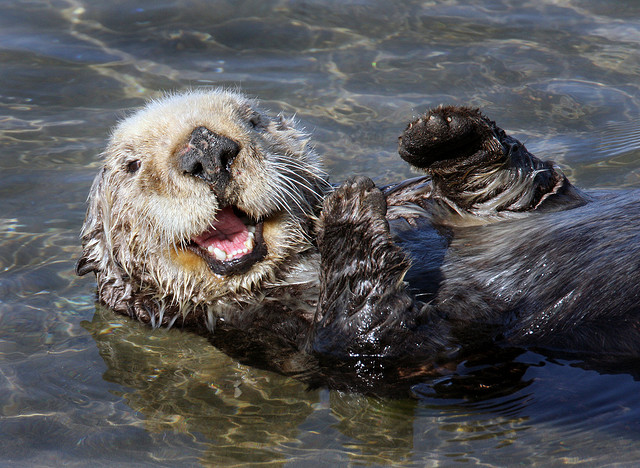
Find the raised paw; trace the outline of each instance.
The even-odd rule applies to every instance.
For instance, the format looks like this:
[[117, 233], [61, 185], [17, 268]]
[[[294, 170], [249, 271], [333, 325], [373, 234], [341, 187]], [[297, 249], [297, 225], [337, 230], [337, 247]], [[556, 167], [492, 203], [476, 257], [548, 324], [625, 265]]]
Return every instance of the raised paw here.
[[308, 349], [314, 353], [346, 356], [365, 355], [384, 355], [394, 352], [393, 340], [404, 333], [412, 317], [407, 311], [413, 311], [413, 300], [406, 291], [402, 279], [409, 266], [409, 259], [393, 241], [386, 218], [386, 198], [370, 179], [365, 177], [354, 177], [344, 183], [325, 200], [321, 214], [317, 238], [320, 257], [320, 291], [314, 325], [309, 337]]
[[398, 249], [393, 243], [386, 218], [386, 200], [383, 194], [368, 177], [352, 177], [345, 182], [325, 200], [318, 227], [317, 238], [323, 271], [331, 278], [334, 273], [339, 277], [345, 276], [343, 269], [350, 264], [352, 272], [359, 271], [358, 274], [373, 275], [379, 265], [387, 264], [374, 259], [393, 256]]
[[[464, 160], [487, 148], [490, 141], [496, 141], [495, 124], [481, 114], [479, 110], [465, 107], [451, 106], [442, 106], [431, 110], [410, 124], [399, 138], [399, 154], [406, 161], [419, 168], [430, 169], [435, 169], [450, 162]], [[501, 147], [498, 143], [496, 149], [502, 154]]]
[[386, 213], [387, 206], [384, 194], [378, 189], [370, 178], [362, 176], [358, 176], [350, 178], [340, 186], [324, 201], [323, 208], [321, 215], [321, 222], [323, 226], [330, 224], [334, 225], [348, 223], [360, 224], [366, 220], [379, 219], [383, 219]]

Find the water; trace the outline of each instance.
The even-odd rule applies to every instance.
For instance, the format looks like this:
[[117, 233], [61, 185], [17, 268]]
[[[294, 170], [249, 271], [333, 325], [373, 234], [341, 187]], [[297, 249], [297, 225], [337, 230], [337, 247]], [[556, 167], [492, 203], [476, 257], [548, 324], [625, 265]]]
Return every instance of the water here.
[[203, 338], [176, 330], [154, 331], [94, 306], [94, 282], [73, 275], [85, 199], [110, 127], [129, 109], [167, 90], [210, 85], [238, 86], [270, 109], [296, 115], [313, 135], [335, 181], [349, 174], [366, 174], [383, 184], [413, 175], [395, 154], [396, 138], [408, 121], [428, 107], [446, 102], [476, 105], [524, 141], [532, 152], [557, 160], [576, 183], [586, 187], [640, 187], [640, 142], [638, 77], [640, 73], [640, 3], [625, 1], [389, 1], [111, 1], [56, 0], [20, 2], [0, 0], [0, 435], [0, 465], [9, 466], [39, 465], [182, 466], [256, 463], [269, 466], [362, 465], [406, 464], [412, 466], [458, 465], [629, 465], [640, 462], [640, 383], [627, 374], [602, 375], [569, 361], [552, 361], [532, 352], [515, 357], [506, 367], [465, 363], [454, 375], [414, 387], [414, 399], [387, 400], [306, 387], [300, 382], [239, 364], [215, 349]]

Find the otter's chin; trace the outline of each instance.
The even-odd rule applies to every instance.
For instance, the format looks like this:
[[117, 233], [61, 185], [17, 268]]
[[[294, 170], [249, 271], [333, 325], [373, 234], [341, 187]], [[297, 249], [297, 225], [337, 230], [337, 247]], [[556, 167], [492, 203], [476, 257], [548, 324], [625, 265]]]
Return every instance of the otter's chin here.
[[186, 248], [199, 256], [206, 262], [212, 272], [221, 276], [242, 275], [249, 271], [253, 265], [264, 259], [267, 253], [267, 249], [263, 237], [263, 221], [253, 222], [251, 218], [235, 207], [228, 206], [222, 209], [217, 213], [216, 218], [209, 229], [202, 233], [192, 237]]

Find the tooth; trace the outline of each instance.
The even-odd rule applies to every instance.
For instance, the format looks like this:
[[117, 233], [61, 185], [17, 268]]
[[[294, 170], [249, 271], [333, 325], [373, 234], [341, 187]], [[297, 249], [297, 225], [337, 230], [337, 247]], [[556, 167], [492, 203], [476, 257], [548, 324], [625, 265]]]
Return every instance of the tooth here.
[[255, 232], [256, 228], [254, 227], [256, 226], [251, 225], [247, 227], [248, 230], [250, 234], [256, 233]]
[[248, 251], [253, 249], [254, 245], [255, 245], [253, 237], [249, 237], [245, 242], [244, 244]]
[[216, 259], [220, 261], [222, 261], [226, 260], [227, 256], [227, 254], [222, 250], [218, 248], [213, 248], [213, 253]]
[[213, 254], [214, 252], [214, 248], [211, 244], [207, 249], [210, 254]]
[[246, 248], [242, 250], [242, 254], [244, 254], [248, 253], [249, 249], [248, 251], [248, 248]]

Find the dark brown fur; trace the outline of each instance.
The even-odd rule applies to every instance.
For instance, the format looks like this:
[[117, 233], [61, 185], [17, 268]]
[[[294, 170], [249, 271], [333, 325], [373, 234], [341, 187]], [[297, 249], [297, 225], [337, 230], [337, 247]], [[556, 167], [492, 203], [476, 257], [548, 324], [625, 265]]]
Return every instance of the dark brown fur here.
[[[212, 342], [229, 353], [256, 364], [313, 381], [332, 372], [336, 362], [373, 359], [393, 360], [392, 373], [399, 379], [437, 373], [438, 363], [459, 359], [470, 351], [495, 347], [529, 346], [597, 355], [640, 357], [640, 299], [637, 287], [640, 282], [640, 209], [637, 192], [588, 196], [573, 187], [553, 163], [541, 161], [475, 109], [442, 106], [411, 123], [400, 138], [400, 156], [429, 175], [380, 189], [367, 178], [350, 179], [325, 198], [315, 210], [303, 206], [288, 213], [300, 227], [317, 220], [313, 243], [300, 242], [298, 251], [289, 245], [286, 259], [272, 260], [274, 272], [240, 289], [237, 277], [245, 274], [227, 270], [235, 289], [221, 292], [211, 299], [192, 304], [185, 313], [184, 305], [146, 280], [142, 271], [125, 272], [118, 263], [85, 255], [77, 266], [80, 275], [92, 270], [118, 284], [118, 301], [104, 300], [102, 289], [114, 284], [102, 281], [98, 298], [120, 312], [157, 325], [181, 323], [211, 336]], [[232, 170], [214, 183], [217, 193], [225, 193], [227, 183], [243, 184], [243, 179]], [[105, 232], [85, 230], [85, 248]], [[195, 184], [208, 183], [189, 170], [185, 180]], [[259, 159], [240, 156], [249, 172]], [[319, 191], [312, 191], [304, 200], [311, 200]], [[241, 200], [244, 195], [240, 190], [234, 197]], [[315, 179], [308, 185], [320, 187]]]

